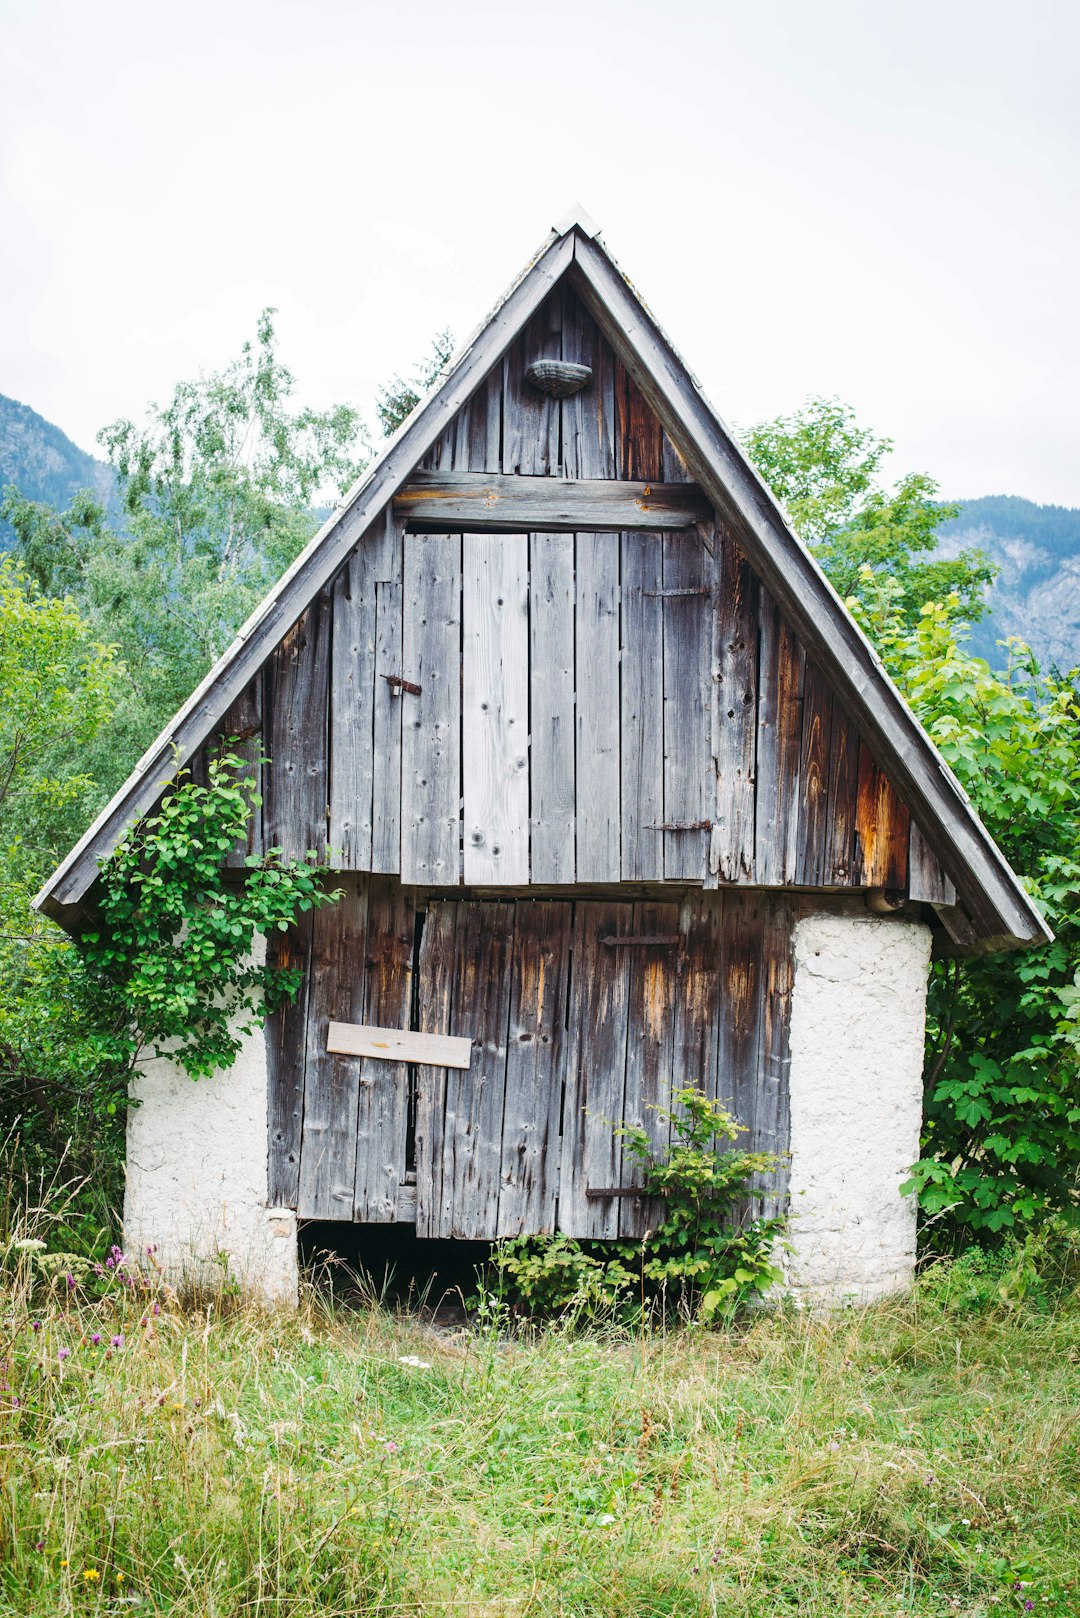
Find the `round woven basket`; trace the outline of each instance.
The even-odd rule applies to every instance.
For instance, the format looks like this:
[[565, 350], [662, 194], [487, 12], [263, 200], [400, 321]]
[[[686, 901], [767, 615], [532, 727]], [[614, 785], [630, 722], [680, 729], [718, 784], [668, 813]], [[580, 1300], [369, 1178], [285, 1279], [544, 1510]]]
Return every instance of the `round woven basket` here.
[[525, 375], [529, 383], [540, 392], [552, 398], [566, 398], [582, 390], [591, 378], [592, 372], [589, 366], [573, 362], [553, 359], [542, 359], [533, 362], [527, 367]]

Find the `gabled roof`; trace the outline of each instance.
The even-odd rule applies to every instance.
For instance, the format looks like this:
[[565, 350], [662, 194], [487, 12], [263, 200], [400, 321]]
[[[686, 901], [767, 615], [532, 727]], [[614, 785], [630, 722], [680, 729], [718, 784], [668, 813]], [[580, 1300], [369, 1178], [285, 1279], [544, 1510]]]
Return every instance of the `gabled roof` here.
[[704, 492], [733, 531], [750, 563], [817, 661], [913, 814], [928, 844], [955, 883], [972, 926], [972, 946], [981, 949], [1017, 947], [1047, 941], [1051, 934], [953, 775], [891, 681], [875, 652], [649, 311], [600, 241], [596, 225], [578, 208], [556, 225], [532, 260], [349, 493], [343, 502], [240, 630], [235, 641], [139, 762], [131, 776], [43, 888], [34, 905], [63, 921], [82, 903], [105, 859], [134, 820], [152, 806], [178, 761], [193, 755], [300, 615], [340, 568], [354, 547], [558, 282], [566, 277], [609, 341]]

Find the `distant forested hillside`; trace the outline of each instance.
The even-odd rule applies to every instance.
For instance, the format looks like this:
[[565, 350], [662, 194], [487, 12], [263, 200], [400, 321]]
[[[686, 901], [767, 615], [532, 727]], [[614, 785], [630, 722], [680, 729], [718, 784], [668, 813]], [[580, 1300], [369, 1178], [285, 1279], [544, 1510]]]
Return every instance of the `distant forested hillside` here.
[[1063, 671], [1080, 664], [1080, 509], [1038, 504], [1016, 496], [989, 496], [963, 502], [959, 517], [941, 526], [941, 548], [947, 555], [969, 546], [978, 546], [1002, 569], [991, 593], [992, 615], [973, 630], [972, 648], [998, 666], [1004, 658], [997, 642], [1011, 634], [1019, 635], [1031, 645], [1043, 663], [1056, 663]]
[[[13, 483], [28, 498], [64, 507], [79, 489], [92, 489], [105, 498], [112, 489], [113, 478], [109, 466], [80, 449], [57, 427], [26, 405], [0, 394], [0, 489]], [[10, 525], [0, 521], [0, 549], [6, 548], [12, 540]]]

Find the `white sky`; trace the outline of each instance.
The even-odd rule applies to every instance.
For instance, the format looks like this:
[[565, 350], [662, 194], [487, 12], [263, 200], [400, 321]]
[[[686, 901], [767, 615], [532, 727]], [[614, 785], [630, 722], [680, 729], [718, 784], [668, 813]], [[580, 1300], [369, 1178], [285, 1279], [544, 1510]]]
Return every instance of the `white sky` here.
[[33, 406], [89, 449], [101, 424], [168, 395], [175, 380], [231, 358], [266, 302], [278, 305], [282, 348], [304, 403], [354, 402], [369, 410], [376, 384], [421, 355], [438, 326], [466, 335], [559, 216], [580, 200], [726, 418], [743, 423], [795, 408], [809, 392], [839, 395], [898, 446], [894, 470], [928, 470], [950, 497], [1002, 492], [1080, 506], [1080, 325], [1077, 314], [1080, 4], [1060, 0], [550, 0], [542, 6], [445, 0], [183, 0], [0, 0], [0, 390]]

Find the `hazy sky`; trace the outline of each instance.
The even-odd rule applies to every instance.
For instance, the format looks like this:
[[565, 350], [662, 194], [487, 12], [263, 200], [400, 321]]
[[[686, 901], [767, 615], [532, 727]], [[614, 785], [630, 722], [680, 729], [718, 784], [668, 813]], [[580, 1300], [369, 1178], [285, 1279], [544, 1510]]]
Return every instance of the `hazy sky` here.
[[1076, 0], [713, 0], [553, 0], [541, 7], [400, 0], [193, 0], [167, 5], [145, 0], [0, 0], [0, 390], [32, 405], [88, 449], [100, 425], [168, 394], [176, 379], [230, 358], [267, 302], [278, 306], [282, 347], [304, 403], [371, 402], [377, 383], [421, 355], [438, 326], [466, 335], [559, 216], [580, 199], [726, 419], [744, 423], [794, 408], [810, 392], [839, 395], [898, 446], [894, 470], [926, 469], [951, 497], [1003, 492], [1079, 506], [1080, 6]]

